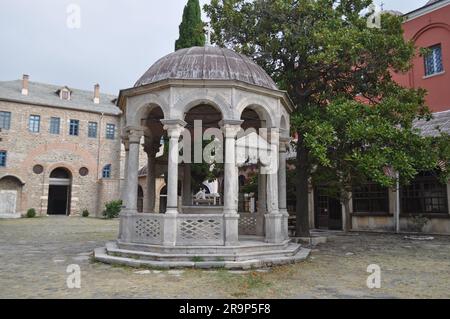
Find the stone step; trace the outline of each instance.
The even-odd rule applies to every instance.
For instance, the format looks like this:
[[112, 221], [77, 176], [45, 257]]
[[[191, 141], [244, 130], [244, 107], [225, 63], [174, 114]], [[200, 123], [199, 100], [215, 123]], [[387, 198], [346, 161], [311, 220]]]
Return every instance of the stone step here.
[[116, 242], [119, 249], [127, 250], [148, 252], [166, 254], [191, 254], [195, 255], [200, 254], [236, 254], [256, 252], [261, 252], [275, 250], [286, 250], [291, 241], [287, 240], [279, 244], [272, 244], [255, 241], [243, 244], [239, 246], [179, 246], [171, 247], [159, 245], [135, 244]]
[[114, 256], [108, 255], [106, 248], [99, 248], [94, 251], [94, 257], [97, 261], [109, 264], [120, 265], [138, 268], [144, 267], [165, 269], [188, 268], [194, 268], [207, 269], [214, 268], [237, 269], [253, 269], [293, 263], [301, 262], [307, 259], [311, 251], [300, 247], [296, 254], [290, 256], [278, 257], [268, 256], [257, 259], [236, 261], [202, 261], [198, 262], [188, 261], [166, 261], [144, 260], [139, 260], [131, 258]]
[[263, 251], [244, 252], [231, 254], [226, 251], [222, 251], [218, 250], [214, 253], [206, 253], [193, 249], [190, 253], [184, 254], [170, 253], [148, 252], [121, 249], [114, 243], [107, 243], [106, 248], [107, 254], [116, 257], [122, 257], [140, 260], [163, 261], [174, 261], [185, 262], [196, 261], [194, 260], [211, 262], [220, 261], [244, 261], [269, 257], [273, 258], [284, 257], [289, 257], [295, 255], [300, 250], [301, 246], [293, 243], [284, 249], [274, 249]]

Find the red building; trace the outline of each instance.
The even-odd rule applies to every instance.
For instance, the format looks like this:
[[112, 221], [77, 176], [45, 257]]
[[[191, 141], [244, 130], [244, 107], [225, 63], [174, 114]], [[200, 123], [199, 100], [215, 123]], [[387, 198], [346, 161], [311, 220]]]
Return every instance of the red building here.
[[438, 112], [450, 110], [450, 0], [431, 0], [425, 6], [406, 14], [406, 21], [404, 25], [405, 38], [414, 41], [417, 48], [428, 48], [429, 50], [426, 56], [417, 55], [413, 61], [413, 68], [408, 73], [394, 76], [395, 81], [407, 87], [422, 88], [428, 90], [427, 103], [433, 112]]

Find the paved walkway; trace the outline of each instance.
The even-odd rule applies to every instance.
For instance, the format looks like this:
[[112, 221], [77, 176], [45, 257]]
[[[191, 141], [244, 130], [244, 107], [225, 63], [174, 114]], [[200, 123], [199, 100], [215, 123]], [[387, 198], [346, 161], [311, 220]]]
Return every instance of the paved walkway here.
[[[195, 270], [179, 271], [165, 271], [114, 267], [92, 262], [90, 256], [94, 248], [102, 246], [108, 241], [117, 237], [118, 221], [58, 217], [0, 221], [0, 298], [326, 298], [402, 298], [450, 298], [450, 238], [442, 237], [430, 242], [419, 242], [406, 240], [401, 236], [371, 235], [335, 236], [329, 239], [329, 243], [314, 250], [309, 262], [254, 272], [206, 271]], [[371, 290], [366, 287], [367, 267], [371, 264], [378, 264], [382, 271], [382, 289]], [[72, 264], [78, 264], [81, 269], [81, 289], [68, 289], [66, 282], [67, 277], [66, 268]]]

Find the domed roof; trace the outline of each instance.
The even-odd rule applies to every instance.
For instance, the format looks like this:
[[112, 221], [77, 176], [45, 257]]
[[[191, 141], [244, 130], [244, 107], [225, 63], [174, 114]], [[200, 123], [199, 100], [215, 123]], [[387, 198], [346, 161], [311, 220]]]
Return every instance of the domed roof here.
[[186, 49], [181, 49], [162, 58], [153, 65], [138, 81], [134, 86], [137, 87], [169, 79], [176, 80], [235, 80], [270, 89], [277, 90], [276, 84], [264, 70], [249, 58], [243, 55], [228, 49], [210, 46], [203, 47], [194, 47]]

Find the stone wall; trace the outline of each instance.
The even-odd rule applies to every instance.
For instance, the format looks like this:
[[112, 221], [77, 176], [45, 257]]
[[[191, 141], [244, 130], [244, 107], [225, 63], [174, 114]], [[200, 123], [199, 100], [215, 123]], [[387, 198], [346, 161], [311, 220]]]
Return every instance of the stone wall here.
[[[88, 209], [92, 215], [97, 214], [99, 205], [98, 200], [102, 201], [105, 198], [120, 198], [118, 187], [101, 187], [102, 170], [105, 165], [112, 164], [111, 180], [120, 180], [120, 158], [121, 150], [119, 117], [114, 115], [103, 115], [95, 112], [95, 105], [92, 106], [94, 112], [88, 112], [41, 106], [28, 105], [10, 102], [0, 101], [0, 111], [11, 112], [11, 128], [1, 133], [3, 139], [0, 143], [0, 149], [8, 151], [7, 166], [0, 168], [0, 178], [7, 176], [14, 176], [20, 179], [24, 184], [22, 188], [22, 201], [16, 210], [23, 212], [30, 208], [35, 208], [41, 216], [47, 214], [49, 184], [50, 173], [61, 166], [71, 172], [72, 178], [72, 190], [70, 208], [71, 215], [79, 215], [83, 209]], [[40, 133], [31, 133], [28, 129], [29, 115], [40, 115]], [[60, 135], [50, 134], [49, 130], [51, 117], [59, 117], [61, 120]], [[80, 120], [79, 136], [69, 136], [69, 123], [71, 119]], [[88, 138], [88, 122], [98, 122], [98, 138]], [[106, 124], [115, 124], [117, 129], [115, 139], [113, 140], [106, 139]], [[44, 169], [42, 173], [36, 174], [33, 170], [34, 165], [41, 165]], [[81, 176], [80, 168], [88, 168], [88, 176]], [[107, 191], [107, 196], [100, 193]]]
[[105, 208], [105, 203], [118, 200], [120, 199], [120, 192], [122, 180], [118, 179], [103, 179], [98, 182], [98, 186], [99, 192], [96, 211], [97, 213], [97, 217], [101, 217], [103, 212]]

